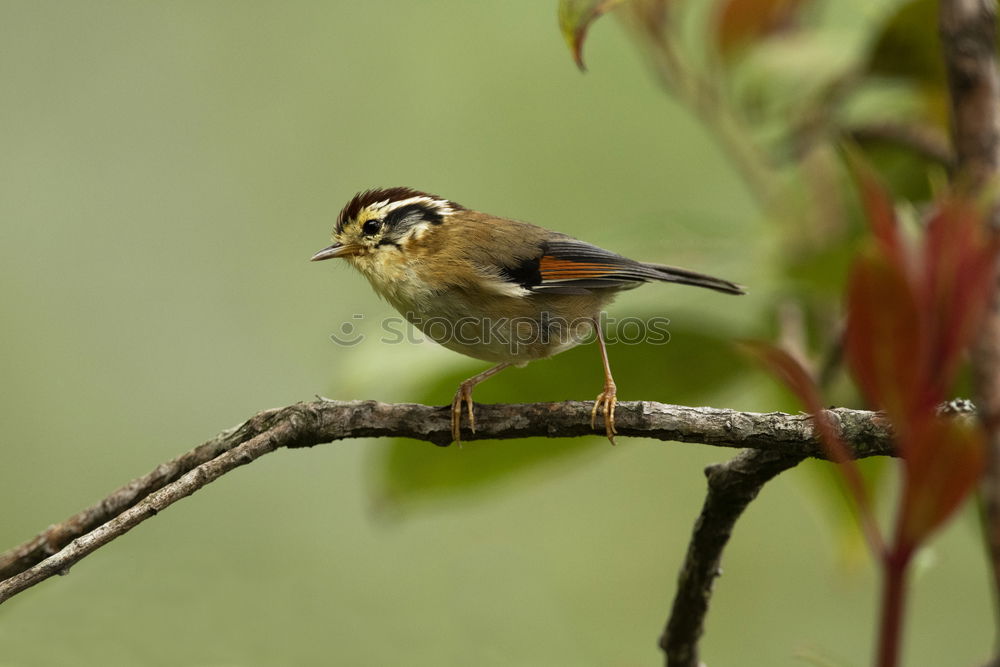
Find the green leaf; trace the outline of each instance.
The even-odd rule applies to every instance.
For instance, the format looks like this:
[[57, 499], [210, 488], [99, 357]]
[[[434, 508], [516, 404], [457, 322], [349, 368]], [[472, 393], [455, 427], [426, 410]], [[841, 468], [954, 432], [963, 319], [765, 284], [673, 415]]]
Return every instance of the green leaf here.
[[582, 55], [583, 43], [592, 24], [598, 18], [626, 0], [560, 0], [558, 8], [558, 18], [561, 31], [572, 52], [574, 60], [581, 70], [585, 70]]
[[[934, 0], [912, 0], [901, 5], [897, 11], [888, 18], [874, 42], [865, 67], [864, 77], [884, 87], [886, 79], [909, 82], [916, 92], [922, 108], [920, 120], [932, 122], [939, 129], [947, 132], [950, 112], [945, 70], [938, 31], [938, 2]], [[896, 119], [896, 122], [906, 121], [911, 119]]]
[[910, 0], [899, 7], [884, 24], [875, 41], [868, 60], [869, 74], [905, 78], [925, 83], [935, 87], [945, 87], [944, 65], [940, 53], [940, 41], [938, 33], [938, 2], [934, 0]]
[[[474, 493], [492, 490], [544, 468], [569, 464], [587, 456], [615, 454], [615, 450], [600, 432], [593, 437], [560, 439], [535, 438], [504, 441], [470, 441], [459, 447], [438, 448], [407, 440], [395, 440], [382, 450], [374, 470], [378, 506], [390, 509], [425, 501], [467, 497]], [[675, 312], [675, 319], [685, 321], [685, 326], [669, 326], [671, 338], [666, 345], [608, 343], [608, 353], [621, 400], [652, 400], [671, 403], [695, 404], [712, 400], [710, 396], [745, 373], [748, 366], [726, 338], [708, 333], [720, 331], [720, 326]], [[479, 403], [594, 400], [603, 387], [603, 373], [597, 344], [585, 344], [549, 359], [533, 362], [523, 369], [509, 368], [476, 388], [475, 399]], [[486, 367], [472, 363], [460, 373], [448, 373], [432, 380], [423, 396], [414, 396], [414, 400], [438, 405], [449, 403], [459, 383]], [[618, 449], [629, 446], [629, 438], [619, 438]]]

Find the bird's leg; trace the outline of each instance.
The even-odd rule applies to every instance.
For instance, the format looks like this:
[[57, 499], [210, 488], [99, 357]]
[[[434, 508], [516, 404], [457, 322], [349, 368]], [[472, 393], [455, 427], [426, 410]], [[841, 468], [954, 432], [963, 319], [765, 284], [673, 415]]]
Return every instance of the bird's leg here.
[[605, 425], [606, 435], [611, 443], [615, 445], [614, 437], [617, 432], [615, 428], [614, 414], [617, 401], [616, 385], [612, 376], [604, 338], [599, 319], [594, 318], [594, 326], [599, 344], [605, 377], [604, 390], [599, 394], [594, 403], [591, 414], [591, 426], [596, 429], [596, 420], [599, 409], [601, 411]]
[[476, 385], [510, 366], [510, 362], [503, 362], [462, 382], [452, 402], [451, 421], [452, 437], [453, 441], [461, 445], [460, 434], [463, 402], [467, 405], [470, 429], [475, 434], [475, 423], [472, 396], [472, 390]]

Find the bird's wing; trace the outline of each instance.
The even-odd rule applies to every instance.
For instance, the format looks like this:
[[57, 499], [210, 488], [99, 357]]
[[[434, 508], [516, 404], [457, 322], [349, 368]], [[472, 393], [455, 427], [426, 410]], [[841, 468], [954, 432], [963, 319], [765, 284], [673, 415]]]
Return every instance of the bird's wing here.
[[647, 277], [642, 264], [586, 243], [548, 232], [541, 238], [512, 237], [504, 239], [502, 244], [493, 246], [493, 250], [504, 248], [502, 253], [491, 253], [488, 262], [481, 262], [480, 266], [489, 266], [500, 283], [523, 290], [522, 294], [532, 293], [563, 294], [586, 294], [605, 289], [626, 289], [655, 278], [650, 273]]
[[637, 286], [642, 283], [658, 279], [657, 275], [638, 262], [579, 240], [567, 237], [548, 240], [544, 245], [542, 254], [538, 258], [539, 283], [532, 288], [536, 291], [565, 291], [569, 288], [591, 291], [610, 288], [625, 289]]
[[510, 222], [500, 230], [494, 226], [484, 233], [487, 242], [476, 245], [476, 255], [470, 258], [483, 275], [492, 277], [498, 285], [522, 290], [521, 294], [531, 293], [564, 294], [587, 294], [608, 289], [620, 290], [636, 287], [646, 282], [661, 281], [692, 285], [734, 294], [743, 294], [742, 288], [734, 283], [680, 268], [639, 262], [565, 235], [548, 231], [530, 224]]

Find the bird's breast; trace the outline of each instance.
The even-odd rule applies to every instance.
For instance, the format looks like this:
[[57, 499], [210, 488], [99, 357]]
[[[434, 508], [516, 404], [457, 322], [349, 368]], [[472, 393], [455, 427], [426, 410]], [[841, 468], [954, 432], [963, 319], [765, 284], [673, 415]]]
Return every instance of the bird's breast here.
[[426, 309], [431, 302], [435, 290], [433, 285], [428, 283], [419, 270], [418, 266], [401, 258], [397, 252], [382, 252], [357, 258], [354, 265], [367, 279], [376, 293], [386, 300], [402, 314], [406, 315], [408, 311], [420, 311]]
[[604, 295], [572, 296], [554, 296], [533, 294], [518, 285], [478, 273], [459, 262], [453, 263], [448, 274], [428, 273], [428, 263], [403, 261], [394, 253], [380, 253], [355, 264], [378, 294], [387, 301], [411, 324], [432, 340], [451, 350], [485, 361], [519, 363], [548, 357], [583, 342], [593, 333], [593, 320], [608, 297]]
[[522, 363], [551, 356], [585, 341], [594, 330], [590, 313], [570, 312], [558, 307], [563, 304], [541, 303], [533, 297], [516, 297], [459, 288], [452, 288], [432, 295], [420, 308], [403, 311], [409, 322], [432, 340], [451, 350], [485, 361]]

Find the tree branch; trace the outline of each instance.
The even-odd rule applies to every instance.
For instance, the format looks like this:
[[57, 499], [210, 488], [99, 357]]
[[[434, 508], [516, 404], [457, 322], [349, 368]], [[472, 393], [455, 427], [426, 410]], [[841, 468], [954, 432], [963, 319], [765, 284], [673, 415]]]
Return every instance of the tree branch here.
[[670, 615], [659, 643], [666, 656], [667, 667], [695, 667], [699, 666], [698, 642], [701, 637], [715, 578], [721, 574], [720, 564], [723, 550], [728, 542], [736, 522], [766, 482], [802, 461], [804, 456], [786, 452], [747, 449], [742, 451], [727, 462], [710, 466], [705, 469], [709, 488], [702, 510], [696, 522], [683, 566], [678, 577], [678, 585]]
[[[956, 178], [959, 183], [988, 191], [996, 185], [1000, 153], [1000, 74], [998, 70], [996, 36], [997, 28], [995, 0], [940, 0], [939, 21], [943, 54], [947, 71], [951, 105], [951, 124], [956, 156]], [[989, 552], [995, 598], [1000, 607], [1000, 291], [995, 291], [991, 306], [972, 351], [975, 400], [988, 435], [987, 466], [981, 486], [985, 540]], [[1000, 207], [994, 206], [990, 220], [993, 230], [1000, 230]], [[992, 662], [1000, 665], [1000, 652]]]
[[102, 500], [59, 523], [51, 526], [31, 540], [0, 554], [0, 582], [21, 572], [60, 550], [74, 539], [91, 531], [134, 505], [149, 494], [180, 478], [184, 474], [204, 463], [213, 459], [252, 437], [267, 430], [272, 415], [280, 413], [279, 409], [260, 413], [237, 427], [224, 431], [212, 439], [172, 460], [159, 465], [146, 475], [133, 480], [110, 494]]
[[[59, 574], [90, 553], [227, 472], [276, 449], [307, 447], [340, 439], [363, 437], [406, 437], [446, 446], [450, 441], [450, 409], [409, 404], [388, 404], [371, 401], [335, 401], [321, 400], [264, 411], [118, 489], [99, 502], [0, 555], [0, 602], [55, 574]], [[616, 419], [619, 435], [752, 449], [784, 456], [825, 458], [810, 416], [677, 406], [651, 402], [623, 402], [618, 405]], [[477, 433], [463, 432], [463, 441], [532, 437], [566, 437], [597, 434], [590, 428], [590, 402], [477, 405]], [[893, 454], [888, 425], [879, 413], [839, 408], [828, 412], [858, 457]]]
[[942, 0], [939, 5], [939, 23], [943, 54], [947, 71], [952, 113], [951, 121], [958, 177], [968, 179], [968, 185], [983, 186], [995, 177], [1000, 159], [1000, 112], [997, 107], [1000, 96], [1000, 76], [997, 69], [996, 42], [996, 0]]

